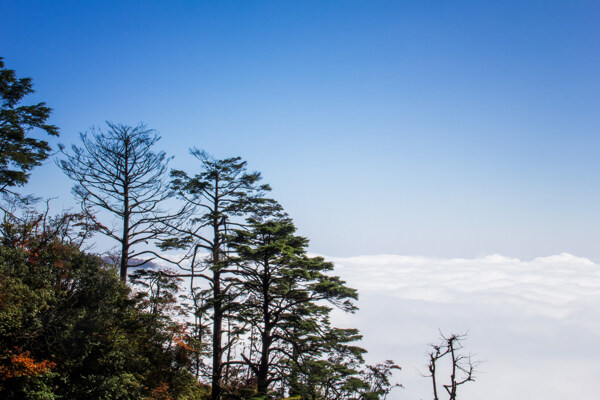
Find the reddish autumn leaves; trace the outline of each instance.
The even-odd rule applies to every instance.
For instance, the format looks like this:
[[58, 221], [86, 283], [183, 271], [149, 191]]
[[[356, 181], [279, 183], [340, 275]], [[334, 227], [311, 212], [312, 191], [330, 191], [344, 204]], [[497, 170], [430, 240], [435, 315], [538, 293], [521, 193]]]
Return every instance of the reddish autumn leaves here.
[[15, 348], [15, 350], [4, 359], [4, 364], [0, 366], [0, 380], [23, 377], [46, 375], [48, 373], [57, 365], [54, 362], [46, 360], [36, 361], [31, 355], [29, 351], [23, 351], [19, 348]]

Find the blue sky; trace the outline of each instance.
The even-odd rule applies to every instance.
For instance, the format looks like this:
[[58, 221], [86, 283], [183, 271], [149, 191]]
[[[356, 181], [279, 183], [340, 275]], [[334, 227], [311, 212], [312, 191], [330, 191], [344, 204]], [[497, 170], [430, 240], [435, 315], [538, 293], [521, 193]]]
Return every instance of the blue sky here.
[[[0, 51], [8, 67], [33, 78], [37, 93], [29, 99], [45, 101], [55, 110], [52, 121], [61, 127], [61, 144], [77, 143], [77, 133], [106, 120], [135, 124], [142, 121], [162, 134], [162, 148], [174, 156], [173, 166], [193, 172], [196, 166], [186, 150], [194, 145], [220, 157], [240, 155], [274, 187], [274, 195], [288, 210], [315, 252], [340, 256], [389, 253], [449, 257], [471, 257], [496, 253], [525, 258], [568, 252], [600, 261], [600, 160], [599, 156], [600, 99], [599, 4], [593, 1], [393, 1], [256, 1], [248, 2], [70, 1], [4, 1], [0, 22]], [[67, 204], [69, 183], [51, 163], [34, 172], [30, 191], [60, 197]]]

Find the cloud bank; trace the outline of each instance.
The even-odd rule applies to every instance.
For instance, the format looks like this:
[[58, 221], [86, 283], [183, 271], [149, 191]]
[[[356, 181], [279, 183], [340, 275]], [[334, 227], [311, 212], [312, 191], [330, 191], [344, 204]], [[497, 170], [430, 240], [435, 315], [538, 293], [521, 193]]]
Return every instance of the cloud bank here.
[[429, 382], [418, 373], [423, 370], [428, 344], [435, 341], [440, 330], [446, 333], [470, 331], [466, 345], [483, 363], [478, 381], [464, 388], [461, 399], [523, 399], [541, 398], [548, 400], [570, 398], [597, 399], [592, 377], [600, 375], [599, 352], [594, 346], [600, 338], [600, 266], [586, 258], [565, 253], [527, 261], [496, 254], [472, 259], [444, 259], [415, 256], [382, 255], [351, 257], [325, 257], [336, 264], [336, 272], [360, 293], [359, 312], [353, 316], [336, 315], [338, 324], [359, 327], [364, 335], [364, 345], [370, 352], [372, 362], [391, 357], [405, 367], [398, 377], [407, 389], [394, 392], [390, 399], [431, 399]]
[[366, 256], [343, 258], [328, 258], [335, 262], [338, 273], [357, 285], [362, 292], [384, 292], [394, 297], [409, 300], [420, 300], [437, 303], [468, 303], [476, 299], [484, 303], [512, 305], [523, 313], [539, 314], [557, 318], [564, 318], [576, 311], [584, 304], [597, 299], [600, 294], [600, 267], [587, 258], [577, 257], [567, 253], [558, 255], [538, 258], [527, 261], [502, 256], [497, 254], [473, 259], [440, 259], [387, 255]]

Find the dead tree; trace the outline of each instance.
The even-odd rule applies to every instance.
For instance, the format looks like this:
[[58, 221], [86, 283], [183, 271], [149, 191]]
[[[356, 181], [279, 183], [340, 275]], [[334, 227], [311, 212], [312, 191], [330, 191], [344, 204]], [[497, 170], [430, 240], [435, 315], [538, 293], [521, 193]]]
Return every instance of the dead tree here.
[[440, 394], [438, 389], [440, 385], [438, 374], [438, 369], [440, 365], [440, 360], [447, 358], [450, 368], [450, 379], [449, 383], [441, 384], [448, 396], [448, 400], [456, 400], [458, 387], [470, 381], [476, 380], [474, 375], [476, 364], [472, 359], [471, 355], [463, 352], [463, 347], [462, 342], [467, 338], [467, 334], [452, 334], [448, 336], [441, 334], [441, 342], [438, 344], [431, 344], [432, 351], [428, 354], [429, 358], [428, 370], [430, 374], [425, 376], [430, 377], [432, 381], [434, 400], [440, 400]]
[[[132, 263], [133, 259], [150, 252], [146, 249], [138, 249], [138, 246], [145, 245], [156, 238], [158, 233], [155, 228], [158, 222], [167, 217], [159, 209], [160, 204], [171, 195], [165, 182], [168, 159], [164, 152], [154, 152], [152, 148], [160, 138], [154, 131], [141, 124], [135, 127], [107, 122], [107, 130], [92, 129], [91, 134], [81, 133], [82, 147], [72, 146], [70, 154], [61, 149], [66, 158], [58, 162], [59, 167], [75, 182], [74, 192], [81, 203], [83, 212], [94, 221], [100, 232], [118, 242], [121, 248], [120, 273], [122, 281], [126, 280], [128, 267], [136, 267], [144, 263]], [[100, 220], [107, 214], [115, 218], [113, 223]]]

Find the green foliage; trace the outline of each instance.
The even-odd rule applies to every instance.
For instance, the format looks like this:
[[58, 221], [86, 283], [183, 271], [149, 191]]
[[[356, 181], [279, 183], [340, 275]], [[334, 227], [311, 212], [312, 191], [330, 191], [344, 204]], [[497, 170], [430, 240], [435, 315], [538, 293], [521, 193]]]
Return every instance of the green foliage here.
[[17, 226], [5, 227], [4, 231], [30, 231], [31, 235], [19, 236], [19, 240], [8, 240], [8, 235], [0, 249], [0, 371], [0, 397], [8, 399], [34, 398], [93, 399], [138, 399], [150, 395], [158, 387], [167, 387], [170, 398], [200, 398], [200, 389], [194, 377], [186, 370], [186, 357], [180, 357], [181, 347], [176, 340], [181, 333], [174, 328], [178, 325], [167, 317], [159, 320], [151, 317], [141, 299], [131, 296], [129, 288], [121, 282], [115, 270], [109, 267], [100, 259], [82, 252], [71, 244]]
[[320, 257], [310, 257], [306, 255], [307, 239], [295, 235], [295, 227], [289, 218], [265, 220], [252, 219], [248, 220], [248, 229], [237, 231], [230, 243], [237, 256], [234, 260], [238, 268], [236, 275], [241, 295], [240, 300], [239, 322], [248, 326], [251, 333], [256, 332], [258, 344], [241, 357], [257, 380], [257, 392], [264, 396], [268, 394], [268, 388], [278, 381], [280, 389], [305, 398], [341, 398], [343, 392], [369, 386], [359, 376], [358, 369], [363, 362], [362, 355], [366, 350], [351, 344], [361, 339], [356, 329], [338, 329], [331, 326], [329, 321], [330, 305], [348, 312], [356, 310], [353, 302], [357, 297], [357, 293], [338, 277], [329, 275], [334, 266]]
[[0, 192], [4, 192], [8, 187], [21, 186], [27, 183], [31, 169], [41, 164], [48, 156], [50, 148], [47, 142], [28, 136], [29, 132], [35, 128], [41, 129], [50, 135], [58, 136], [58, 127], [45, 123], [52, 111], [43, 102], [35, 105], [19, 105], [25, 96], [34, 92], [30, 78], [17, 78], [14, 70], [6, 69], [2, 58], [0, 56]]
[[[243, 224], [224, 219], [236, 214], [221, 214], [216, 226], [218, 234], [201, 243], [212, 243], [213, 252], [202, 268], [210, 267], [210, 274], [192, 274], [192, 278], [202, 276], [209, 284], [205, 290], [190, 283], [192, 291], [185, 301], [180, 298], [180, 280], [174, 271], [138, 270], [131, 275], [131, 288], [120, 280], [116, 270], [99, 258], [80, 251], [81, 239], [87, 237], [88, 223], [80, 214], [65, 214], [54, 218], [30, 212], [20, 219], [8, 214], [0, 228], [0, 397], [8, 399], [205, 399], [211, 397], [238, 399], [273, 399], [288, 395], [306, 399], [376, 399], [384, 397], [392, 387], [389, 378], [396, 366], [391, 363], [365, 367], [362, 356], [365, 350], [355, 344], [361, 337], [356, 329], [339, 329], [330, 325], [329, 314], [334, 306], [349, 313], [355, 310], [356, 291], [332, 274], [333, 264], [320, 257], [306, 255], [307, 239], [296, 235], [293, 224], [274, 203], [273, 218], [261, 213]], [[218, 311], [225, 327], [226, 341], [216, 354], [227, 358], [216, 368], [207, 368], [203, 361], [211, 332], [204, 323], [207, 316], [215, 320]], [[219, 396], [215, 396], [213, 371], [218, 371]], [[230, 235], [222, 221], [239, 227]], [[199, 241], [198, 231], [187, 235]], [[211, 387], [198, 382], [213, 379]]]

